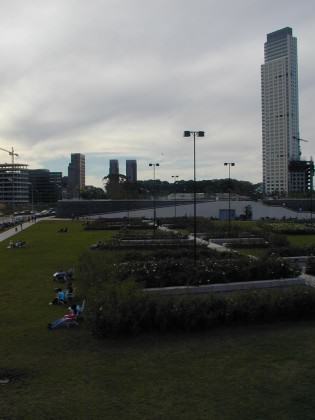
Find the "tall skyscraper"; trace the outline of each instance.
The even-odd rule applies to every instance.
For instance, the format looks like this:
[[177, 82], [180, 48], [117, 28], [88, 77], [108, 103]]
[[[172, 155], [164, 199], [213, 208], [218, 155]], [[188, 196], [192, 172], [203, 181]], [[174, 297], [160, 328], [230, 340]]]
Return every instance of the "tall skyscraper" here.
[[126, 160], [126, 175], [127, 181], [133, 183], [137, 182], [137, 161], [135, 160]]
[[109, 175], [112, 176], [114, 175], [115, 176], [119, 175], [119, 163], [117, 159], [111, 159], [109, 162]]
[[85, 186], [85, 155], [78, 153], [72, 153], [71, 156], [71, 161], [68, 166], [68, 186], [67, 190], [68, 192], [69, 198], [80, 198], [80, 192]]
[[267, 41], [264, 45], [264, 63], [261, 67], [262, 109], [262, 134], [263, 156], [263, 177], [264, 191], [267, 195], [276, 193], [285, 194], [297, 188], [295, 175], [289, 173], [289, 166], [292, 167], [292, 163], [300, 160], [299, 110], [298, 97], [297, 38], [293, 37], [291, 28], [287, 27], [268, 34]]

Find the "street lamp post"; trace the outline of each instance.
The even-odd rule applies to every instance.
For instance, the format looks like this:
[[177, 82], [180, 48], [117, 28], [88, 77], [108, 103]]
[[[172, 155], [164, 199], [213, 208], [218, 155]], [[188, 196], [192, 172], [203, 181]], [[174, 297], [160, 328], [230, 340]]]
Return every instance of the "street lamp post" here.
[[194, 199], [194, 264], [196, 265], [197, 256], [196, 249], [196, 242], [197, 230], [196, 209], [196, 159], [195, 142], [196, 136], [200, 137], [204, 137], [205, 133], [204, 131], [191, 131], [187, 130], [189, 131], [184, 131], [184, 137], [189, 137], [193, 134], [193, 155], [194, 175], [194, 193], [193, 191]]
[[179, 176], [177, 175], [172, 175], [172, 178], [174, 178], [174, 196], [175, 194], [174, 203], [174, 218], [176, 218], [176, 183]]
[[231, 205], [230, 207], [231, 199], [230, 195], [231, 193], [231, 183], [230, 170], [231, 166], [235, 166], [235, 163], [233, 162], [226, 162], [225, 161], [224, 166], [228, 166], [228, 177], [229, 181], [228, 198], [228, 235], [230, 238], [231, 232]]
[[149, 163], [149, 166], [152, 167], [153, 167], [153, 179], [154, 183], [153, 200], [153, 227], [155, 230], [156, 224], [156, 199], [155, 195], [156, 185], [156, 175], [155, 177], [156, 171], [156, 167], [158, 167], [160, 166], [159, 163]]
[[32, 182], [28, 182], [28, 184], [31, 188], [31, 210], [33, 214], [34, 211], [34, 189], [33, 184]]

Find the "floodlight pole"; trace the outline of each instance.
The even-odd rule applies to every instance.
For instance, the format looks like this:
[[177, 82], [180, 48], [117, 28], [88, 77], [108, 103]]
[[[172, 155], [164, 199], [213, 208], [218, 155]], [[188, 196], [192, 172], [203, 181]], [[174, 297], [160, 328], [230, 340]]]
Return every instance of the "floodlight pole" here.
[[154, 183], [153, 200], [153, 227], [155, 231], [156, 225], [156, 199], [155, 195], [156, 189], [156, 167], [158, 167], [160, 166], [159, 163], [149, 163], [149, 166], [152, 167], [153, 167], [153, 179]]
[[176, 218], [176, 183], [179, 176], [177, 175], [172, 175], [172, 178], [174, 178], [174, 196], [175, 194], [174, 203], [174, 218]]
[[224, 166], [228, 166], [228, 177], [229, 181], [228, 198], [228, 235], [230, 238], [231, 232], [231, 194], [231, 185], [230, 168], [231, 166], [235, 166], [235, 163], [233, 162], [226, 162], [225, 161]]
[[184, 131], [184, 137], [189, 137], [193, 134], [193, 155], [194, 177], [194, 183], [193, 181], [194, 189], [193, 193], [194, 201], [193, 199], [194, 207], [194, 259], [194, 264], [196, 267], [197, 255], [197, 240], [196, 242], [197, 236], [197, 226], [196, 205], [196, 148], [195, 144], [196, 136], [200, 137], [204, 137], [205, 134], [204, 131], [192, 131], [186, 130], [188, 131]]

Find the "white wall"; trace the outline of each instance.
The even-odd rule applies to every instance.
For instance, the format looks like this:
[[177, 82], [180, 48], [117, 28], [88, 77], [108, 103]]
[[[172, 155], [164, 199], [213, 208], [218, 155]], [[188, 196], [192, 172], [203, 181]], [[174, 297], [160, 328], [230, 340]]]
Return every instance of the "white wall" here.
[[[253, 220], [258, 220], [265, 217], [280, 219], [284, 217], [288, 218], [309, 219], [311, 214], [308, 212], [297, 212], [281, 206], [270, 206], [266, 205], [261, 202], [249, 201], [231, 201], [230, 209], [235, 210], [236, 218], [245, 213], [245, 206], [250, 205], [252, 209], [252, 216]], [[211, 202], [197, 203], [197, 216], [206, 217], [212, 217], [219, 218], [219, 213], [220, 209], [228, 209], [228, 201], [209, 201]], [[133, 217], [138, 218], [140, 217], [153, 218], [153, 208], [149, 209], [137, 210], [126, 212], [128, 211], [103, 214], [102, 217], [108, 218], [117, 217]], [[179, 202], [176, 208], [176, 216], [179, 217], [183, 216], [192, 217], [194, 213], [193, 204], [180, 205]], [[174, 217], [174, 206], [169, 206], [165, 207], [160, 207], [156, 209], [156, 218], [170, 217]]]

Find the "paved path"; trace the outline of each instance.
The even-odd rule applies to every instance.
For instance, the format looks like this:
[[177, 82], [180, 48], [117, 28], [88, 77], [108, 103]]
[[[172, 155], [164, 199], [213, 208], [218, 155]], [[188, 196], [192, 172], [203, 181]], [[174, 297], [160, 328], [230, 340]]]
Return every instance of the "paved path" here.
[[[220, 245], [210, 241], [207, 241], [203, 239], [197, 237], [196, 240], [196, 242], [197, 244], [206, 245], [208, 248], [213, 249], [219, 252], [237, 252], [233, 250], [222, 245]], [[160, 225], [159, 230], [166, 231], [171, 231], [177, 233], [179, 233], [175, 230], [167, 228], [169, 227], [163, 226], [161, 226]], [[193, 234], [189, 234], [188, 237], [191, 240], [195, 239]]]
[[32, 221], [28, 221], [22, 222], [22, 231], [19, 223], [17, 226], [17, 231], [16, 231], [15, 227], [9, 229], [5, 231], [0, 233], [0, 242], [1, 242], [22, 232], [27, 228], [37, 223], [42, 221], [53, 220], [61, 220], [64, 222], [73, 220], [71, 219], [61, 218], [49, 217], [44, 217], [42, 218], [38, 218], [37, 217], [36, 222]]
[[[9, 229], [0, 233], [0, 242], [1, 242], [22, 232], [27, 228], [38, 222], [28, 222], [28, 221], [22, 223], [22, 229], [21, 231], [21, 226], [20, 224], [15, 227]], [[16, 230], [17, 227], [17, 232]]]

